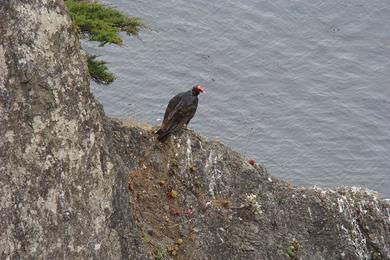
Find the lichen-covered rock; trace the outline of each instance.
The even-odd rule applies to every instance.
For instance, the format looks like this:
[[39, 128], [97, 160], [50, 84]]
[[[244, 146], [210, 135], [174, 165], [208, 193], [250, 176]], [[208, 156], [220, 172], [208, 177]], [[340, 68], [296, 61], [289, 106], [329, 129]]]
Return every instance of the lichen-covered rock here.
[[260, 259], [390, 259], [390, 205], [365, 189], [353, 188], [324, 189], [295, 187], [268, 174], [266, 170], [252, 161], [248, 162], [238, 154], [218, 142], [208, 141], [188, 130], [175, 133], [163, 144], [157, 141], [151, 129], [134, 125], [128, 126], [104, 116], [103, 110], [95, 101], [90, 92], [85, 56], [80, 52], [78, 39], [61, 0], [0, 1], [0, 182], [0, 259]]
[[[210, 142], [190, 131], [182, 131], [163, 144], [158, 143], [151, 132], [134, 127], [118, 139], [134, 140], [127, 143], [127, 148], [134, 153], [125, 156], [133, 161], [138, 161], [138, 166], [129, 173], [129, 186], [133, 210], [138, 214], [137, 221], [142, 229], [144, 242], [151, 252], [163, 259], [167, 259], [172, 256], [172, 251], [177, 259], [365, 259], [390, 259], [390, 204], [378, 198], [376, 194], [365, 189], [340, 187], [336, 189], [304, 188], [295, 187], [270, 175], [260, 166], [247, 161], [238, 154], [218, 142]], [[175, 190], [175, 197], [170, 195]]]
[[103, 259], [136, 258], [145, 259], [143, 249], [138, 243], [137, 229], [129, 211], [126, 175], [128, 171], [115, 156], [108, 145], [111, 135], [104, 132], [104, 115], [90, 93], [86, 58], [80, 51], [79, 40], [65, 9], [63, 1], [57, 0], [26, 0], [22, 1], [0, 1], [0, 10], [0, 190], [0, 258], [25, 259], [37, 258], [52, 259], [96, 258]]

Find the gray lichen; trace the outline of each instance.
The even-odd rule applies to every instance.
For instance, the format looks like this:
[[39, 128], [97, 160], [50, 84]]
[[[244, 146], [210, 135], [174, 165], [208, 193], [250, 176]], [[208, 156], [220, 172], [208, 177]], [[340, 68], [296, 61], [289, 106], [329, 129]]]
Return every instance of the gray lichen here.
[[112, 135], [104, 132], [105, 117], [101, 108], [95, 101], [89, 90], [89, 82], [85, 56], [80, 50], [79, 41], [61, 0], [37, 1], [30, 0], [15, 2], [0, 2], [0, 10], [3, 15], [0, 21], [1, 38], [0, 51], [0, 137], [0, 219], [0, 258], [50, 258], [54, 259], [71, 258], [104, 258], [108, 259], [133, 258], [145, 259], [146, 255], [142, 248], [131, 240], [129, 233], [137, 234], [137, 228], [127, 204], [116, 205], [127, 195], [117, 191], [126, 187], [119, 175], [126, 171], [107, 146]]

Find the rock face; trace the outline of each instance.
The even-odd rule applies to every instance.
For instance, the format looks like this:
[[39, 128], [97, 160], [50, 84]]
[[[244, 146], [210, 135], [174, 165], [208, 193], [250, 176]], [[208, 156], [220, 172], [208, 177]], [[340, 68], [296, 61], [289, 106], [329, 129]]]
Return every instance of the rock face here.
[[390, 205], [380, 199], [372, 192], [359, 188], [340, 188], [336, 189], [304, 188], [295, 187], [270, 175], [260, 166], [251, 164], [238, 154], [218, 142], [210, 142], [190, 131], [183, 131], [163, 144], [158, 143], [149, 131], [138, 128], [131, 128], [118, 135], [115, 146], [122, 151], [124, 160], [138, 161], [138, 166], [129, 173], [129, 185], [132, 211], [137, 213], [137, 221], [142, 230], [143, 238], [146, 247], [157, 256], [176, 255], [177, 259], [380, 259], [390, 259]]
[[163, 144], [157, 142], [151, 130], [144, 127], [130, 126], [106, 117], [90, 92], [85, 58], [80, 49], [78, 39], [61, 0], [0, 1], [0, 120], [0, 258], [101, 259], [223, 259], [390, 259], [390, 205], [368, 190], [353, 188], [323, 189], [294, 187], [269, 175], [261, 166], [250, 164], [237, 153], [217, 142], [210, 142], [190, 131], [177, 132]]
[[0, 1], [0, 41], [0, 201], [0, 258], [10, 257], [14, 259], [23, 258], [65, 259], [84, 258], [115, 259], [145, 259], [145, 253], [138, 243], [137, 227], [129, 210], [126, 175], [128, 171], [109, 147], [111, 136], [104, 131], [105, 118], [101, 108], [95, 101], [89, 90], [89, 82], [85, 55], [80, 52], [79, 40], [65, 9], [63, 1], [57, 0], [27, 0], [23, 1]]

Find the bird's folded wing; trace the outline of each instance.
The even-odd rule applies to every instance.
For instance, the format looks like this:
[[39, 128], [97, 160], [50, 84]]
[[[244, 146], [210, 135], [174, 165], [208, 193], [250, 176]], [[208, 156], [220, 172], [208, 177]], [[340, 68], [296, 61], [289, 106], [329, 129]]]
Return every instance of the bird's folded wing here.
[[186, 108], [185, 104], [187, 103], [183, 101], [185, 100], [180, 100], [178, 104], [173, 108], [167, 116], [167, 120], [170, 121], [176, 116], [182, 114]]
[[177, 105], [179, 105], [181, 98], [181, 94], [177, 94], [179, 95], [174, 96], [169, 102], [164, 115], [164, 119], [163, 120], [165, 121], [169, 118], [167, 117], [172, 117], [172, 113], [175, 109]]

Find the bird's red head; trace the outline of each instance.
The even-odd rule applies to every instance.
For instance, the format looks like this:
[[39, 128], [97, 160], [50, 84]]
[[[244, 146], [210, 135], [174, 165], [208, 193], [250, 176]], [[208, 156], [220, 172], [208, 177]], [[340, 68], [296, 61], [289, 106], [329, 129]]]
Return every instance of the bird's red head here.
[[205, 93], [205, 88], [201, 85], [197, 85], [193, 87], [193, 92], [197, 93], [197, 94], [201, 93]]

